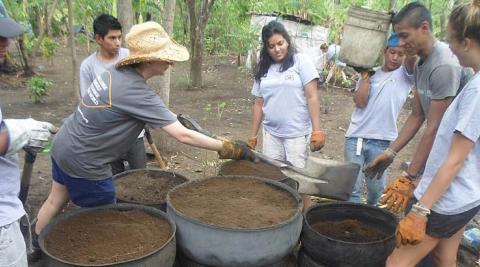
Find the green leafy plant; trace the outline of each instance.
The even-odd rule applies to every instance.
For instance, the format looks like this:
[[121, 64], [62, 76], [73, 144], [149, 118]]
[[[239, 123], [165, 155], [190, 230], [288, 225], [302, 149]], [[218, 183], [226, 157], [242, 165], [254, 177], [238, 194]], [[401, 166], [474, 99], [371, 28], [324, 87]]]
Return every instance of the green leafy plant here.
[[50, 63], [53, 64], [53, 57], [59, 46], [59, 43], [55, 40], [51, 38], [44, 38], [42, 42], [41, 48], [42, 50], [42, 55], [45, 60], [50, 60]]
[[226, 102], [222, 101], [217, 104], [217, 116], [218, 120], [220, 120], [222, 116], [224, 111], [225, 111], [225, 108], [227, 104]]
[[47, 95], [47, 92], [49, 88], [52, 83], [48, 79], [41, 77], [37, 76], [33, 76], [30, 80], [29, 84], [29, 88], [30, 98], [34, 100], [34, 103], [39, 103], [43, 102], [43, 98]]
[[349, 88], [352, 86], [352, 82], [350, 80], [346, 79], [347, 80], [342, 80], [342, 81], [341, 83], [342, 87]]

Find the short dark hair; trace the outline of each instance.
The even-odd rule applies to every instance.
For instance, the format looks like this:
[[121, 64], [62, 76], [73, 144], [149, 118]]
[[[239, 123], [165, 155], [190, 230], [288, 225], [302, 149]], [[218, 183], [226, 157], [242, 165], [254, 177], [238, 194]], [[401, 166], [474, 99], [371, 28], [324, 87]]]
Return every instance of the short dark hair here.
[[431, 12], [422, 4], [417, 1], [416, 2], [412, 2], [406, 5], [394, 16], [392, 20], [392, 24], [395, 25], [406, 19], [407, 18], [408, 24], [418, 29], [424, 21], [427, 21], [430, 28], [433, 32], [433, 28]]
[[265, 76], [268, 72], [270, 65], [274, 63], [274, 61], [268, 53], [268, 42], [269, 38], [275, 34], [280, 34], [287, 42], [289, 44], [287, 54], [281, 64], [280, 73], [288, 69], [294, 65], [294, 55], [296, 51], [295, 47], [291, 41], [291, 39], [283, 24], [279, 22], [275, 21], [271, 21], [266, 25], [262, 29], [262, 48], [260, 52], [260, 58], [255, 76], [255, 80], [259, 83], [261, 78]]
[[122, 30], [122, 27], [117, 18], [107, 14], [102, 14], [98, 16], [97, 16], [93, 22], [93, 28], [95, 37], [98, 33], [102, 38], [106, 36], [110, 30]]

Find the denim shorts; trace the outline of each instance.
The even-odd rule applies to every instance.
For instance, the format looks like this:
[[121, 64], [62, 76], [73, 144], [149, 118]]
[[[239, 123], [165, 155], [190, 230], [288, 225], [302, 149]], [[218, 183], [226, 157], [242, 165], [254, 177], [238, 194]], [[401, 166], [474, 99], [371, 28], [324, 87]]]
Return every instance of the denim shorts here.
[[[430, 236], [436, 238], [442, 238], [447, 239], [451, 237], [460, 230], [477, 214], [480, 209], [480, 205], [465, 212], [453, 215], [446, 215], [440, 214], [432, 210], [428, 218], [426, 233]], [[408, 214], [413, 204], [417, 202], [416, 198], [412, 198], [406, 211]]]
[[71, 201], [76, 205], [82, 207], [92, 207], [116, 203], [116, 191], [112, 176], [102, 180], [90, 180], [86, 178], [78, 178], [72, 177], [62, 171], [53, 158], [52, 159], [52, 174], [53, 180], [65, 186], [69, 194]]

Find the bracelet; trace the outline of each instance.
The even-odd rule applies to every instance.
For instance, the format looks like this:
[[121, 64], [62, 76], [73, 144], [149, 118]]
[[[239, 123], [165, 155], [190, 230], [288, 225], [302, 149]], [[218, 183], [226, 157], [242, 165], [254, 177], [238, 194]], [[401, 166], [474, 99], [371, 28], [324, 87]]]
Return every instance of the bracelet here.
[[385, 151], [393, 155], [394, 158], [397, 154], [398, 153], [389, 147], [385, 150]]
[[412, 207], [411, 211], [423, 216], [427, 217], [431, 213], [430, 209], [429, 209], [424, 206], [419, 202], [416, 202]]
[[402, 177], [403, 176], [407, 178], [412, 181], [416, 180], [416, 177], [412, 175], [410, 175], [407, 171], [403, 171], [402, 173]]

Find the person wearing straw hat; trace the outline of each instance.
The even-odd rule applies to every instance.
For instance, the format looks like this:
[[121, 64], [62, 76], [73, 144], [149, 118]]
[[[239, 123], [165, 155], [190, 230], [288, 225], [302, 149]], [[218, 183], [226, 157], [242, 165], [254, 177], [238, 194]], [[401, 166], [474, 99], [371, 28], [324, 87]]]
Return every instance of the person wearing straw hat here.
[[[40, 150], [47, 144], [51, 134], [56, 131], [56, 127], [47, 122], [43, 122], [32, 119], [5, 119], [0, 108], [0, 171], [1, 175], [0, 180], [0, 266], [19, 267], [27, 267], [27, 253], [25, 241], [21, 232], [19, 220], [26, 214], [22, 203], [18, 196], [20, 191], [20, 173], [17, 152], [23, 149], [34, 151]], [[6, 48], [3, 44], [9, 42], [9, 38], [13, 38], [23, 33], [23, 28], [13, 20], [8, 17], [1, 1], [0, 2], [0, 12], [2, 16], [0, 19], [0, 60], [5, 60]]]
[[52, 218], [58, 214], [69, 200], [81, 207], [99, 206], [116, 202], [116, 193], [109, 163], [123, 155], [147, 123], [152, 128], [161, 129], [182, 143], [218, 152], [220, 159], [241, 159], [254, 160], [255, 156], [243, 142], [221, 141], [188, 129], [178, 122], [175, 115], [165, 106], [159, 95], [147, 85], [146, 81], [155, 76], [161, 75], [175, 62], [188, 60], [189, 56], [187, 49], [170, 38], [163, 28], [157, 22], [146, 22], [132, 27], [125, 40], [130, 52], [128, 56], [119, 61], [116, 66], [108, 69], [91, 84], [74, 113], [66, 119], [53, 141], [51, 150], [53, 183], [50, 194], [38, 213], [35, 233], [39, 234]]

